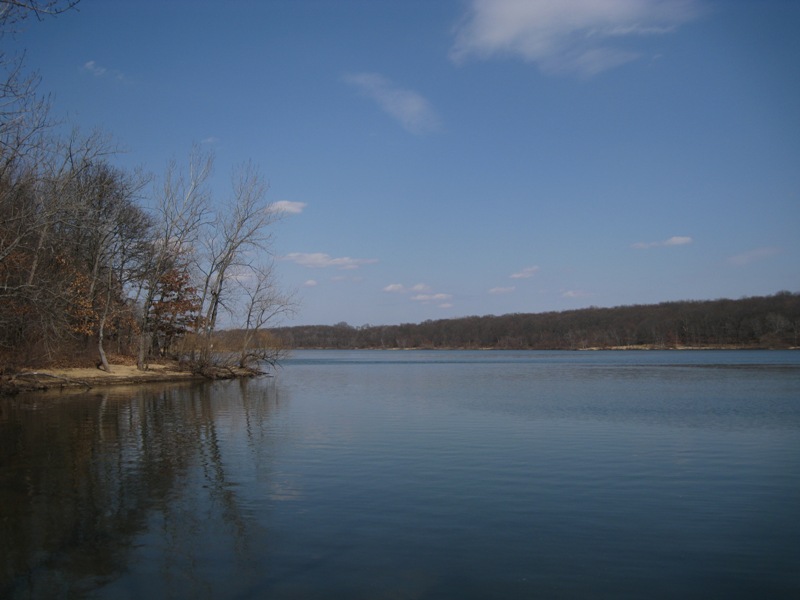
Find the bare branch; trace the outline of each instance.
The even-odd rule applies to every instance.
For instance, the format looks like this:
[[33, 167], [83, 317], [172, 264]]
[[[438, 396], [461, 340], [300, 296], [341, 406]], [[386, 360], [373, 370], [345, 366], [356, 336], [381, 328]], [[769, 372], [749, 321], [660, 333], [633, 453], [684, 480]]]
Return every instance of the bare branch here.
[[5, 26], [21, 22], [32, 15], [39, 21], [45, 16], [53, 16], [61, 14], [70, 10], [76, 7], [80, 0], [51, 0], [40, 2], [33, 0], [0, 0], [0, 25]]

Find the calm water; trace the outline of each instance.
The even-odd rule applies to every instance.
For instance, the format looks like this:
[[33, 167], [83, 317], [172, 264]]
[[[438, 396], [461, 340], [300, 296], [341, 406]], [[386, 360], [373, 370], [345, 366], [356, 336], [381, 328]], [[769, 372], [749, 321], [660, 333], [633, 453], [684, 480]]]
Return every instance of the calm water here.
[[800, 598], [800, 352], [308, 352], [297, 352], [274, 379], [40, 395], [0, 400], [0, 598], [792, 598]]

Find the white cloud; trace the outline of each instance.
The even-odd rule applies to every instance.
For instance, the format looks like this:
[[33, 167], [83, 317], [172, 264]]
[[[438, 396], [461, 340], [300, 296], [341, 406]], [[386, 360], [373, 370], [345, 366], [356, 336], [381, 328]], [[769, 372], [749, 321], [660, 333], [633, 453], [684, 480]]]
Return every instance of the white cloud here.
[[692, 243], [692, 238], [687, 236], [673, 236], [665, 241], [663, 245], [668, 246], [686, 245]]
[[199, 143], [206, 145], [214, 145], [220, 142], [220, 138], [214, 136], [210, 136], [205, 138]]
[[541, 269], [537, 266], [524, 267], [521, 271], [511, 274], [509, 278], [516, 279], [523, 279], [530, 278]]
[[497, 287], [491, 288], [487, 293], [495, 295], [506, 294], [511, 293], [515, 291], [515, 286], [508, 287]]
[[271, 205], [270, 212], [289, 214], [301, 214], [307, 205], [307, 203], [282, 200], [276, 202]]
[[419, 294], [411, 297], [411, 301], [412, 300], [420, 302], [443, 301], [449, 300], [453, 297], [451, 294], [441, 293], [436, 293], [434, 294]]
[[303, 285], [303, 287], [314, 287], [318, 285], [318, 281], [312, 279], [306, 280]]
[[231, 265], [230, 273], [225, 276], [240, 283], [245, 284], [254, 280], [255, 274], [253, 270], [242, 265]]
[[410, 296], [410, 301], [426, 304], [436, 303], [439, 308], [452, 308], [453, 304], [449, 301], [453, 299], [453, 294], [443, 293], [427, 293], [432, 289], [427, 284], [419, 283], [409, 287], [399, 283], [392, 283], [383, 288], [383, 292], [406, 294], [415, 294]]
[[345, 76], [345, 81], [359, 89], [363, 94], [376, 102], [382, 110], [400, 122], [405, 129], [414, 134], [424, 134], [439, 130], [439, 118], [427, 99], [415, 91], [401, 88], [381, 75], [374, 73], [359, 73]]
[[567, 298], [581, 298], [589, 296], [590, 294], [581, 290], [568, 290], [561, 293], [562, 297]]
[[398, 293], [405, 293], [407, 288], [401, 284], [390, 284], [383, 288], [383, 292]]
[[696, 0], [472, 0], [469, 11], [456, 31], [456, 37], [450, 56], [457, 62], [472, 56], [487, 58], [497, 55], [515, 56], [534, 63], [545, 73], [574, 73], [584, 76], [591, 76], [639, 58], [639, 52], [621, 46], [644, 36], [661, 35], [674, 31], [679, 25], [697, 17], [700, 11]]
[[419, 283], [409, 288], [399, 283], [393, 283], [383, 288], [383, 292], [398, 293], [425, 292], [430, 290], [429, 286], [423, 283]]
[[362, 259], [346, 257], [336, 258], [324, 253], [291, 253], [284, 256], [283, 259], [310, 268], [336, 268], [344, 270], [352, 270], [364, 265], [377, 263], [378, 259]]
[[91, 60], [84, 63], [82, 69], [96, 77], [109, 77], [121, 82], [125, 83], [129, 82], [128, 78], [121, 72], [117, 70], [107, 68], [98, 64], [95, 60]]
[[766, 259], [779, 253], [780, 249], [773, 247], [764, 247], [755, 249], [729, 258], [729, 263], [730, 263], [736, 266], [746, 266]]
[[107, 70], [106, 68], [99, 65], [93, 60], [87, 62], [83, 65], [83, 69], [88, 72], [98, 77], [102, 77], [106, 74]]
[[631, 245], [632, 248], [639, 249], [645, 249], [655, 247], [659, 247], [678, 246], [691, 244], [694, 240], [690, 237], [686, 236], [673, 236], [663, 241], [647, 242], [638, 242]]

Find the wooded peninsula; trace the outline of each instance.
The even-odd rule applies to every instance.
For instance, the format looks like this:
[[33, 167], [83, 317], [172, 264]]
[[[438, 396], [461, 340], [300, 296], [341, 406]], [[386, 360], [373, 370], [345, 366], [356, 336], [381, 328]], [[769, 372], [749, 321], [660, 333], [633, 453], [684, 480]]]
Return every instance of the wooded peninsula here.
[[[221, 372], [256, 371], [279, 358], [282, 350], [272, 345], [266, 328], [272, 319], [293, 310], [293, 298], [279, 289], [273, 273], [271, 252], [272, 227], [283, 212], [267, 198], [268, 183], [255, 165], [247, 161], [234, 168], [229, 191], [221, 198], [212, 194], [213, 153], [195, 145], [185, 162], [169, 161], [160, 175], [115, 165], [119, 147], [103, 132], [71, 129], [52, 115], [49, 96], [38, 91], [39, 77], [26, 69], [22, 50], [17, 54], [0, 52], [0, 328], [0, 376], [30, 367], [97, 367], [110, 374], [116, 365], [136, 365], [138, 371], [149, 371], [151, 363], [174, 361], [182, 370], [214, 377]], [[14, 35], [22, 23], [56, 16], [74, 8], [77, 0], [50, 0], [39, 2], [3, 2], [0, 11], [0, 41]], [[222, 319], [237, 331], [220, 333]]]
[[274, 329], [272, 333], [287, 346], [294, 348], [367, 349], [532, 349], [539, 350], [720, 348], [776, 349], [797, 348], [800, 337], [800, 294], [783, 291], [771, 296], [742, 298], [737, 300], [681, 301], [607, 308], [593, 307], [571, 311], [469, 317], [426, 321], [418, 324], [355, 327], [347, 324], [287, 327]]

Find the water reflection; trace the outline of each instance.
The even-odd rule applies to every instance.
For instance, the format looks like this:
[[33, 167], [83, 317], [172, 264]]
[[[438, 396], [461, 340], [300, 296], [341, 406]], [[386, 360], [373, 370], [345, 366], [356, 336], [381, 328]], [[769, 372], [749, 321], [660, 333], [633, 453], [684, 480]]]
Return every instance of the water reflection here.
[[0, 401], [0, 598], [25, 598], [464, 598], [577, 597], [612, 598], [799, 597], [797, 500], [800, 496], [800, 365], [797, 353], [729, 355], [736, 368], [721, 368], [715, 354], [669, 355], [660, 363], [651, 355], [529, 353], [524, 355], [440, 353], [428, 364], [415, 354], [341, 353], [317, 362], [308, 353], [286, 363], [279, 380], [234, 381], [89, 394], [33, 396]]
[[[281, 409], [278, 394], [268, 380], [195, 385], [71, 395], [39, 395], [2, 401], [0, 408], [0, 598], [46, 598], [94, 596], [100, 592], [116, 597], [164, 596], [213, 597], [216, 573], [224, 569], [229, 588], [252, 584], [256, 566], [255, 556], [263, 556], [268, 534], [251, 519], [246, 502], [241, 499], [241, 453], [250, 453], [246, 477], [263, 482], [270, 476], [270, 451], [282, 438], [271, 434], [270, 419]], [[141, 572], [150, 572], [157, 577], [128, 579], [133, 564]]]

